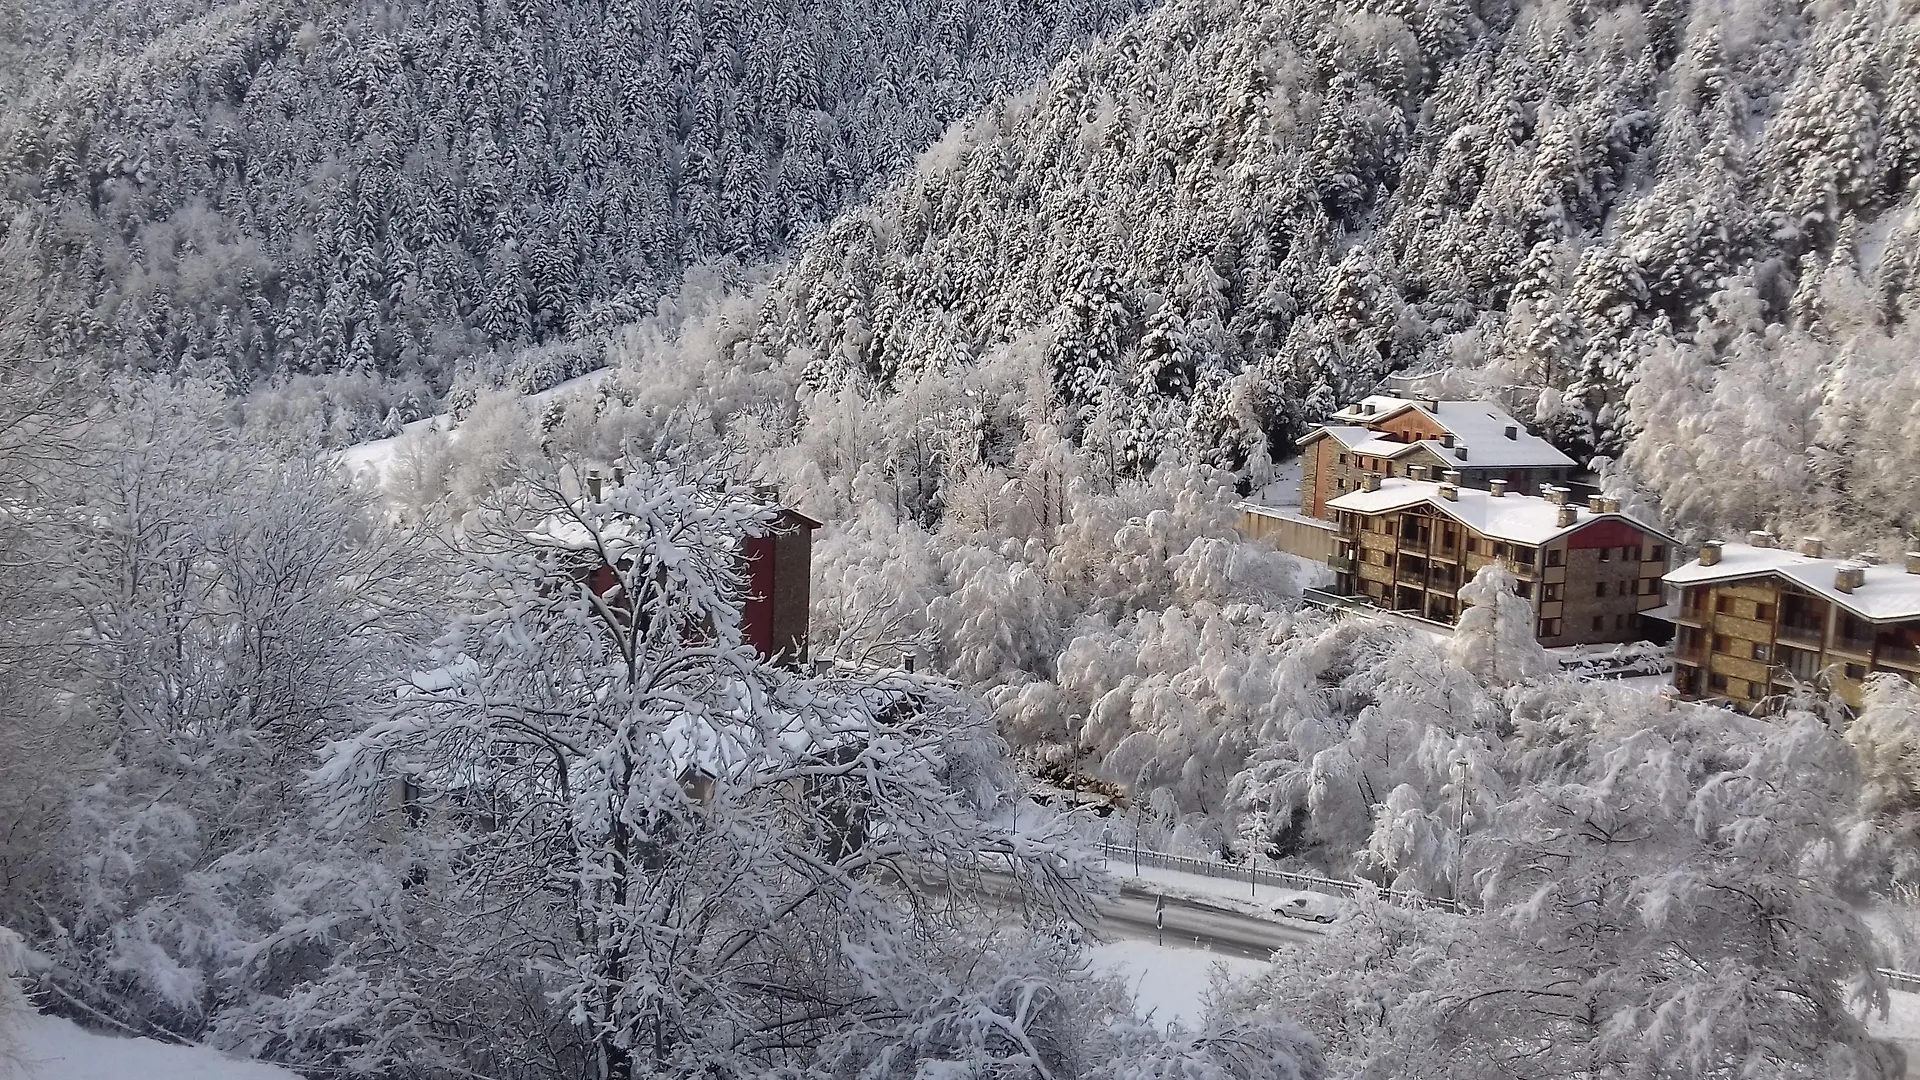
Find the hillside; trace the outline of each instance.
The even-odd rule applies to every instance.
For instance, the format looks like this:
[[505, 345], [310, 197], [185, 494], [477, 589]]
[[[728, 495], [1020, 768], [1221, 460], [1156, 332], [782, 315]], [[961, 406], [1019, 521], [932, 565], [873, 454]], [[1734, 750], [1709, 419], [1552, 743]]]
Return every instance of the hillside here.
[[693, 5], [644, 0], [371, 7], [335, 1], [312, 6], [261, 0], [159, 6], [132, 2], [41, 6], [13, 0], [0, 9], [0, 28], [9, 28], [0, 128], [0, 355], [215, 374], [243, 388], [265, 374], [339, 371], [396, 377], [425, 400], [446, 389], [457, 362], [486, 369], [488, 351], [576, 337], [645, 314], [695, 261], [763, 259], [890, 176], [954, 119], [1037, 78], [1070, 47], [1137, 10], [1133, 0], [867, 3], [856, 0], [714, 0]]
[[704, 361], [707, 385], [731, 385], [731, 372], [774, 369], [782, 387], [886, 397], [931, 376], [960, 379], [1011, 349], [1036, 355], [1056, 414], [1118, 473], [1141, 472], [1171, 439], [1231, 465], [1286, 452], [1303, 427], [1391, 372], [1435, 374], [1438, 390], [1499, 396], [1582, 458], [1631, 454], [1639, 476], [1687, 526], [1735, 528], [1836, 519], [1867, 537], [1914, 526], [1914, 455], [1901, 402], [1913, 400], [1911, 313], [1919, 295], [1920, 31], [1910, 10], [1791, 2], [1635, 4], [1176, 0], [1059, 66], [1039, 91], [1000, 103], [941, 142], [915, 173], [812, 239], [714, 354], [706, 332], [679, 352], [634, 358], [643, 371]]

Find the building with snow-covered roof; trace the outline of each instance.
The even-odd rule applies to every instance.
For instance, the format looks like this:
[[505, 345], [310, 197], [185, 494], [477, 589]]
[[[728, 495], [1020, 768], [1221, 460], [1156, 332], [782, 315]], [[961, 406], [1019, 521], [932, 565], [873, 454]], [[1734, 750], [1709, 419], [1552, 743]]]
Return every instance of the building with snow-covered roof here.
[[1807, 685], [1828, 687], [1857, 707], [1866, 677], [1886, 671], [1920, 683], [1920, 554], [1908, 554], [1903, 565], [1886, 565], [1871, 557], [1829, 557], [1820, 538], [1805, 538], [1796, 547], [1781, 547], [1769, 533], [1755, 532], [1745, 544], [1711, 541], [1701, 546], [1699, 557], [1665, 575], [1679, 595], [1675, 644], [1675, 687], [1683, 697], [1724, 700], [1750, 710], [1764, 707], [1770, 699]]
[[1459, 471], [1461, 487], [1484, 489], [1494, 478], [1504, 481], [1511, 492], [1531, 493], [1544, 484], [1565, 484], [1581, 472], [1577, 463], [1496, 405], [1485, 401], [1447, 401], [1374, 395], [1332, 414], [1328, 422], [1297, 441], [1303, 452], [1300, 507], [1307, 516], [1327, 518], [1327, 501], [1358, 488], [1365, 473], [1407, 477], [1416, 466], [1434, 475], [1448, 469]]
[[1656, 527], [1621, 512], [1617, 501], [1596, 496], [1583, 503], [1570, 499], [1565, 489], [1550, 486], [1543, 497], [1510, 493], [1503, 479], [1490, 480], [1489, 491], [1466, 488], [1452, 469], [1430, 482], [1418, 466], [1412, 479], [1364, 474], [1359, 489], [1332, 498], [1326, 506], [1340, 532], [1339, 551], [1328, 563], [1336, 574], [1335, 591], [1383, 609], [1450, 625], [1459, 616], [1458, 592], [1485, 564], [1503, 562], [1518, 580], [1518, 591], [1536, 610], [1536, 636], [1546, 646], [1639, 640], [1645, 636], [1640, 614], [1661, 606], [1660, 579], [1667, 569], [1672, 540]]

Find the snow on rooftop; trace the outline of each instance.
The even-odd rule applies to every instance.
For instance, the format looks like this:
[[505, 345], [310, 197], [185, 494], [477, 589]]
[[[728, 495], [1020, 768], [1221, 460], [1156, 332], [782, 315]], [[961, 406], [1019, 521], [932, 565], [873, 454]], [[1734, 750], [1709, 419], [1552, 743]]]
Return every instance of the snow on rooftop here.
[[1457, 499], [1451, 500], [1441, 496], [1442, 483], [1398, 478], [1382, 478], [1378, 491], [1352, 491], [1327, 502], [1330, 509], [1372, 514], [1427, 504], [1483, 535], [1536, 547], [1604, 519], [1619, 520], [1655, 535], [1666, 536], [1657, 528], [1623, 513], [1593, 513], [1585, 503], [1569, 502], [1565, 505], [1574, 510], [1574, 524], [1564, 526], [1558, 525], [1560, 505], [1538, 496], [1509, 494], [1496, 498], [1486, 491], [1463, 487], [1457, 489]]
[[[1708, 566], [1696, 560], [1671, 571], [1664, 579], [1667, 583], [1680, 586], [1772, 575], [1787, 579], [1804, 590], [1823, 597], [1874, 623], [1920, 618], [1920, 574], [1907, 573], [1903, 566], [1806, 556], [1791, 548], [1751, 546], [1747, 544], [1725, 543], [1718, 563]], [[1836, 572], [1847, 565], [1863, 568], [1863, 583], [1850, 593], [1835, 588]]]
[[[1334, 423], [1322, 428], [1358, 453], [1392, 457], [1409, 452], [1416, 446], [1426, 445], [1437, 455], [1457, 460], [1467, 467], [1574, 467], [1577, 462], [1531, 431], [1494, 403], [1482, 401], [1439, 401], [1372, 395], [1329, 416]], [[1455, 445], [1467, 447], [1468, 458], [1458, 459], [1453, 449], [1431, 440], [1421, 443], [1405, 443], [1379, 438], [1372, 426], [1408, 409], [1415, 409], [1455, 436]], [[1367, 434], [1356, 438], [1354, 424]], [[1516, 437], [1507, 438], [1507, 429], [1512, 428]]]

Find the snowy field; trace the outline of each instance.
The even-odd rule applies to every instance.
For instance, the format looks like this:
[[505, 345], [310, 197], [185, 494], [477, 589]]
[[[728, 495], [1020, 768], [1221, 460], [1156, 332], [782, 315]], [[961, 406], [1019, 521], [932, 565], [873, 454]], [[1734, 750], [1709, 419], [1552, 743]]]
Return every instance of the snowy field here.
[[115, 1038], [87, 1032], [66, 1020], [40, 1015], [26, 1017], [18, 1034], [17, 1063], [0, 1057], [0, 1076], [8, 1080], [298, 1080], [297, 1074], [269, 1065], [230, 1058], [210, 1049], [173, 1046], [149, 1039]]
[[1124, 975], [1142, 1013], [1162, 1025], [1176, 1022], [1189, 1028], [1200, 1021], [1206, 995], [1217, 972], [1234, 979], [1249, 977], [1267, 969], [1267, 962], [1171, 946], [1162, 947], [1149, 942], [1122, 940], [1089, 949], [1089, 957], [1095, 967]]

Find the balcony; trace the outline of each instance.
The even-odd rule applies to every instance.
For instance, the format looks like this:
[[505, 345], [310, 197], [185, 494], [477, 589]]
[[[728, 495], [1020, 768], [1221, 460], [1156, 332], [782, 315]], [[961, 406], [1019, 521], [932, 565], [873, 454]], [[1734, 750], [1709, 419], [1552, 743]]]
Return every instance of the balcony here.
[[1895, 639], [1881, 638], [1877, 644], [1875, 655], [1876, 663], [1895, 667], [1920, 670], [1920, 646], [1912, 642]]
[[1819, 650], [1825, 635], [1825, 625], [1810, 623], [1790, 623], [1783, 620], [1779, 625], [1776, 633], [1777, 641], [1796, 643], [1815, 650]]

